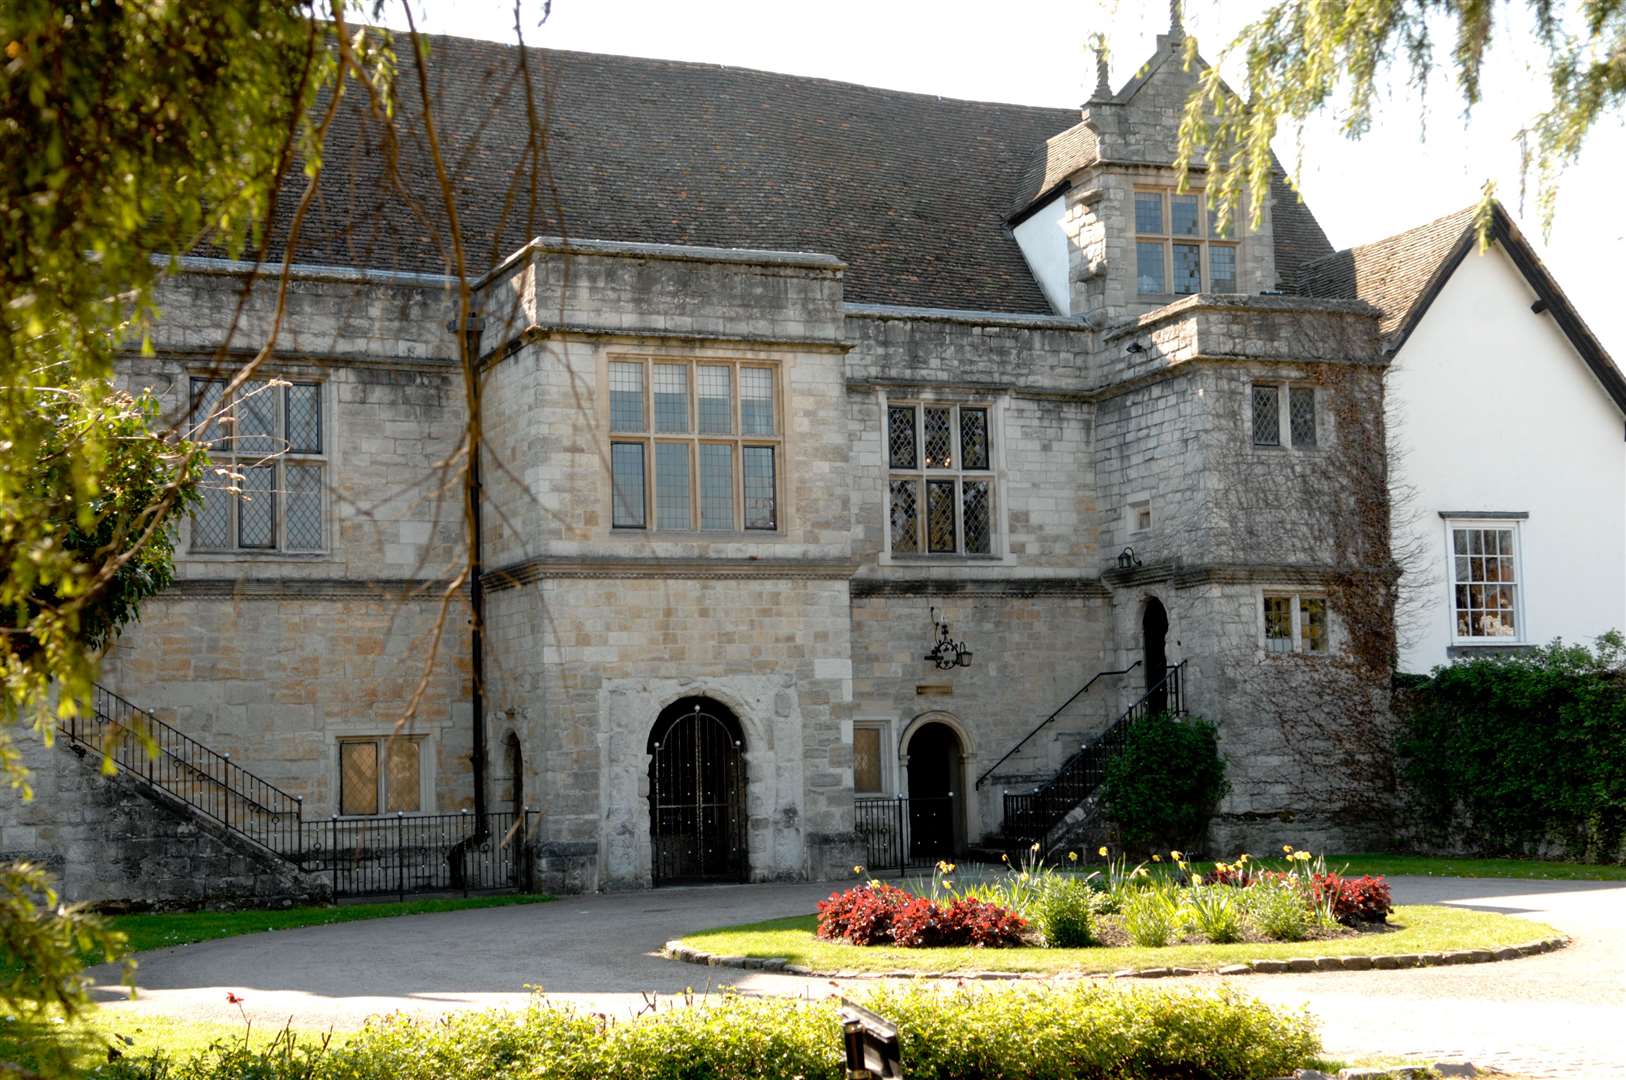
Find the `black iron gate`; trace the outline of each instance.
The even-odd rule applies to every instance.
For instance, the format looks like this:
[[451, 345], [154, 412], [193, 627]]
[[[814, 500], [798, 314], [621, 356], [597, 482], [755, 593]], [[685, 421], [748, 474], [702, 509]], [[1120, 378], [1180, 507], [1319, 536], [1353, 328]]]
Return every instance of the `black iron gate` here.
[[859, 798], [855, 800], [856, 828], [866, 846], [866, 868], [878, 872], [888, 870], [903, 871], [934, 866], [939, 860], [955, 858], [953, 847], [955, 800], [950, 797], [910, 798]]
[[651, 829], [654, 885], [687, 881], [741, 881], [747, 877], [745, 775], [742, 741], [734, 718], [712, 702], [691, 701], [678, 703], [663, 713], [651, 738]]

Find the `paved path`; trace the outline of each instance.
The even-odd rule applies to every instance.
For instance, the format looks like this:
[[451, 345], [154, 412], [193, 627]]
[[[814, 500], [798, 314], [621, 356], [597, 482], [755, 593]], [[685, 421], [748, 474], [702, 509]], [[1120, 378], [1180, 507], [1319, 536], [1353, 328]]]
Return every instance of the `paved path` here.
[[[646, 1006], [645, 992], [666, 996], [728, 984], [752, 993], [827, 994], [839, 989], [829, 980], [699, 967], [665, 961], [656, 952], [668, 938], [713, 926], [806, 913], [832, 889], [828, 883], [694, 888], [567, 898], [548, 904], [422, 915], [247, 936], [142, 954], [137, 1001], [121, 999], [115, 984], [98, 991], [114, 1010], [238, 1022], [226, 992], [241, 994], [257, 1026], [293, 1021], [295, 1028], [355, 1027], [368, 1015], [395, 1009], [433, 1016], [452, 1009], [522, 1005], [529, 985], [542, 987], [549, 999], [596, 1011], [630, 1014]], [[1328, 1053], [1344, 1057], [1410, 1053], [1462, 1059], [1541, 1076], [1626, 1076], [1626, 884], [1411, 878], [1393, 878], [1398, 903], [1446, 903], [1525, 916], [1557, 926], [1575, 938], [1575, 944], [1554, 954], [1495, 964], [1409, 970], [1242, 977], [1228, 982], [1276, 1005], [1307, 1006], [1320, 1018]], [[1211, 987], [1223, 981], [1210, 975], [1180, 982]], [[109, 984], [116, 978], [108, 969], [97, 969]]]

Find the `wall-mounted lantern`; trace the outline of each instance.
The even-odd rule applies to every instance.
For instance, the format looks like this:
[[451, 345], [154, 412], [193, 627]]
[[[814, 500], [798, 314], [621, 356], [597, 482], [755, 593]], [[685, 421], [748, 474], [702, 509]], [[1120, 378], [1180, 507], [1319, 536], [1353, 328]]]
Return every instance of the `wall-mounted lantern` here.
[[1130, 570], [1141, 567], [1142, 563], [1132, 547], [1126, 547], [1117, 557], [1118, 567], [1122, 570]]
[[923, 659], [934, 663], [939, 670], [947, 670], [957, 667], [971, 667], [973, 653], [964, 643], [951, 640], [949, 626], [946, 620], [938, 621], [934, 607], [930, 609], [937, 636], [937, 640]]

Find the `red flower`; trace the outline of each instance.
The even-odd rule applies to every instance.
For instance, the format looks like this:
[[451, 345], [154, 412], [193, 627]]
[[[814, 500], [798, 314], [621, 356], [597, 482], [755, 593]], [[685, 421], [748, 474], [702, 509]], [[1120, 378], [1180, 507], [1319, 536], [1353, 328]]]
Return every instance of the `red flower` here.
[[233, 992], [227, 991], [226, 998], [229, 1004], [241, 1006], [245, 1000], [241, 997]]

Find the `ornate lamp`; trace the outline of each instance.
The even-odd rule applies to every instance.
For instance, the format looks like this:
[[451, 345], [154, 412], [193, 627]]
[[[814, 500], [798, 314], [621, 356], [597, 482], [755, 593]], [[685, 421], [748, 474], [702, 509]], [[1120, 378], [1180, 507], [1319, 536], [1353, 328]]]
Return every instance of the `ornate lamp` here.
[[934, 663], [939, 670], [947, 670], [957, 667], [971, 667], [973, 652], [963, 643], [951, 640], [948, 622], [937, 620], [934, 607], [929, 610], [937, 633], [937, 640], [923, 659]]
[[1126, 547], [1117, 557], [1118, 567], [1122, 570], [1130, 570], [1140, 567], [1142, 563], [1132, 547]]

